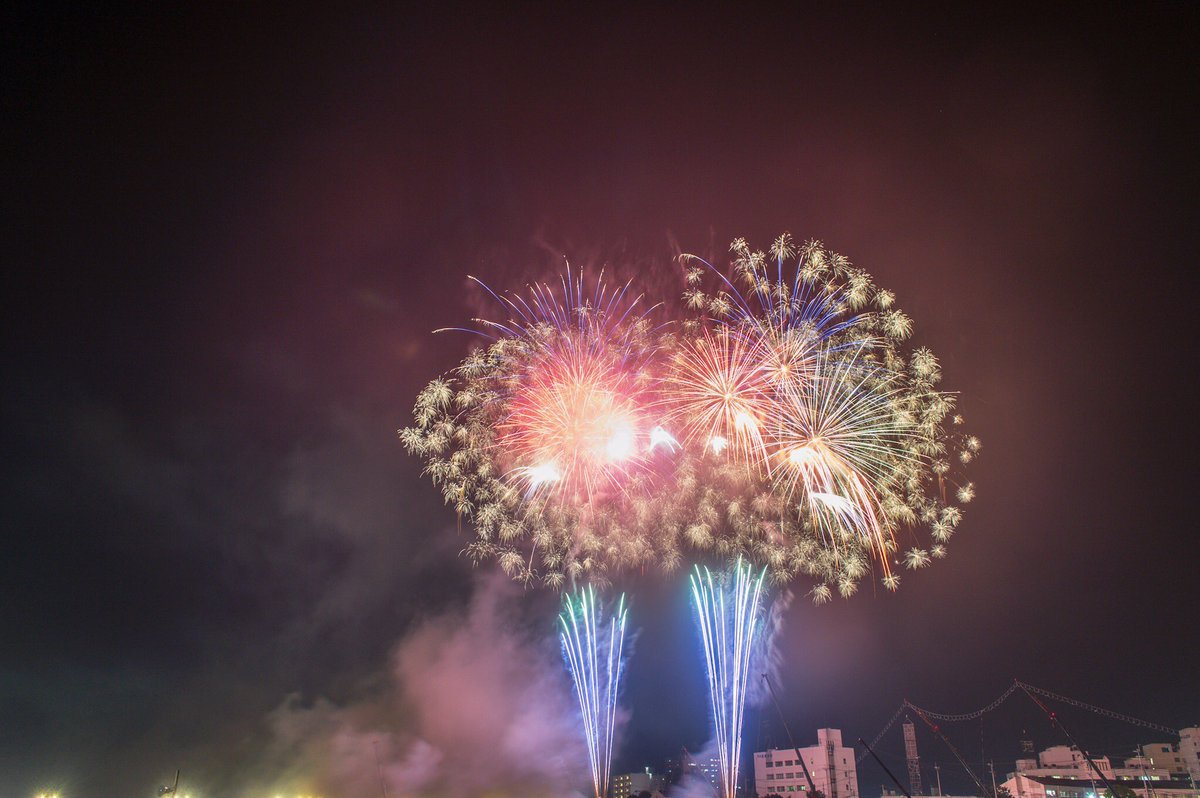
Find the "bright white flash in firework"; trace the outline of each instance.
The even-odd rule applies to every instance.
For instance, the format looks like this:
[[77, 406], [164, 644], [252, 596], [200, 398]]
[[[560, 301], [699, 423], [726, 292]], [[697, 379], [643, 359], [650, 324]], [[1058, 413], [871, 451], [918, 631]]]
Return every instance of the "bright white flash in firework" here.
[[669, 432], [661, 426], [655, 426], [650, 433], [650, 449], [652, 450], [661, 445], [666, 447], [668, 451], [675, 451], [681, 447], [676, 438]]
[[618, 696], [622, 669], [622, 652], [626, 626], [627, 610], [623, 594], [614, 611], [606, 614], [599, 605], [594, 588], [590, 585], [574, 596], [565, 596], [563, 610], [560, 614], [560, 634], [564, 658], [572, 676], [580, 706], [596, 798], [607, 798], [612, 757]]
[[741, 736], [751, 659], [761, 619], [761, 591], [766, 569], [759, 571], [739, 557], [735, 566], [727, 573], [714, 576], [708, 568], [696, 567], [690, 579], [700, 633], [706, 658], [710, 697], [719, 762], [721, 798], [735, 798], [741, 750]]
[[520, 476], [522, 476], [527, 484], [527, 495], [533, 495], [540, 487], [558, 482], [562, 476], [559, 468], [554, 463], [545, 463], [535, 466], [530, 466], [519, 470]]

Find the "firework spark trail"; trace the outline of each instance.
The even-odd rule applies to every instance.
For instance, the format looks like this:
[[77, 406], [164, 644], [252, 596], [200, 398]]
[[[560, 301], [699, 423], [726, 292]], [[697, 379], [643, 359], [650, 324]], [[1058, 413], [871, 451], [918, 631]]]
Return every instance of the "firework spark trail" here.
[[841, 353], [837, 358], [819, 357], [814, 371], [801, 390], [786, 390], [774, 435], [778, 464], [774, 472], [776, 488], [789, 498], [796, 495], [803, 497], [814, 526], [836, 547], [838, 527], [855, 530], [878, 554], [884, 573], [888, 573], [887, 548], [892, 532], [878, 510], [881, 492], [894, 486], [899, 468], [915, 459], [908, 451], [917, 437], [910, 425], [903, 423], [892, 409], [895, 378], [861, 359], [866, 346], [861, 343], [855, 350]]
[[579, 702], [596, 798], [607, 798], [613, 748], [627, 614], [624, 596], [619, 599], [616, 609], [607, 617], [608, 629], [605, 635], [603, 615], [593, 587], [589, 585], [575, 597], [569, 595], [564, 598], [564, 608], [559, 617], [561, 627], [560, 634], [564, 658], [572, 677]]
[[710, 697], [719, 762], [721, 798], [735, 798], [741, 751], [741, 737], [751, 658], [761, 618], [761, 591], [766, 569], [756, 572], [751, 564], [739, 558], [730, 571], [715, 578], [710, 570], [697, 565], [690, 579], [699, 628], [706, 658]]
[[660, 402], [670, 422], [680, 427], [685, 440], [719, 454], [728, 447], [731, 454], [752, 469], [760, 465], [769, 469], [769, 459], [762, 428], [772, 409], [763, 367], [764, 353], [758, 342], [722, 328], [717, 334], [705, 333], [696, 340], [682, 343], [664, 382], [665, 396]]

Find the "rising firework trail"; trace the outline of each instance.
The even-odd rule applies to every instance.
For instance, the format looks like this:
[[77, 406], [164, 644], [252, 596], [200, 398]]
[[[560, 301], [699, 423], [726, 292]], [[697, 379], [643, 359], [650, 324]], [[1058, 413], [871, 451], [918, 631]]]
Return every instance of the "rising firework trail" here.
[[761, 620], [761, 591], [766, 569], [758, 570], [740, 558], [729, 572], [715, 576], [709, 569], [696, 566], [690, 580], [707, 666], [711, 706], [718, 751], [721, 798], [735, 798], [741, 750], [741, 736], [747, 687], [751, 669], [750, 662]]
[[606, 614], [599, 605], [594, 588], [588, 585], [575, 596], [565, 595], [563, 609], [559, 617], [563, 655], [573, 680], [580, 706], [596, 798], [607, 798], [612, 757], [618, 696], [622, 669], [622, 652], [625, 635], [627, 612], [624, 596], [619, 599], [615, 611]]

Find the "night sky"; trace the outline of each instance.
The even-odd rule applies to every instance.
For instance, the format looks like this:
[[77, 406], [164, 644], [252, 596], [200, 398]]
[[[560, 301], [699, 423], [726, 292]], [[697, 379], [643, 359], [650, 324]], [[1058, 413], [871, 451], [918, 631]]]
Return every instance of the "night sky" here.
[[[970, 711], [999, 695], [1014, 678], [1173, 727], [1200, 724], [1197, 556], [1196, 268], [1200, 254], [1199, 15], [1193, 3], [1156, 3], [1031, 14], [937, 5], [902, 16], [837, 9], [615, 10], [584, 16], [570, 6], [503, 14], [474, 7], [267, 13], [12, 9], [3, 12], [4, 273], [0, 594], [0, 798], [60, 788], [66, 797], [149, 796], [180, 767], [194, 798], [321, 790], [327, 797], [378, 795], [373, 740], [391, 774], [416, 766], [418, 743], [468, 746], [433, 766], [428, 794], [468, 795], [464, 772], [531, 796], [544, 784], [517, 764], [488, 762], [516, 717], [527, 760], [554, 760], [573, 730], [538, 720], [562, 709], [565, 681], [550, 632], [556, 596], [519, 592], [457, 556], [468, 536], [396, 439], [420, 387], [463, 357], [469, 341], [430, 330], [463, 322], [485, 306], [468, 273], [505, 286], [552, 273], [561, 261], [643, 269], [674, 291], [673, 252], [720, 252], [738, 235], [764, 248], [778, 232], [820, 239], [871, 271], [916, 321], [915, 343], [934, 349], [984, 454], [969, 470], [979, 492], [944, 562], [906, 577], [897, 595], [872, 590], [816, 608], [800, 593], [783, 619], [781, 701], [802, 745], [823, 725], [871, 740], [905, 698], [943, 712]], [[624, 704], [632, 711], [617, 766], [647, 765], [707, 739], [702, 672], [682, 577], [630, 577], [637, 637]], [[1064, 742], [1024, 697], [997, 713], [949, 730], [970, 760], [1009, 769], [1022, 728], [1041, 746]], [[1062, 716], [1092, 750], [1119, 755], [1156, 734], [1067, 709]], [[947, 790], [969, 787], [946, 750], [928, 734], [919, 738], [927, 764], [940, 761]], [[747, 741], [784, 743], [777, 725], [751, 710]], [[897, 768], [904, 748], [895, 729], [879, 746]], [[877, 795], [883, 774], [863, 766], [862, 792]]]

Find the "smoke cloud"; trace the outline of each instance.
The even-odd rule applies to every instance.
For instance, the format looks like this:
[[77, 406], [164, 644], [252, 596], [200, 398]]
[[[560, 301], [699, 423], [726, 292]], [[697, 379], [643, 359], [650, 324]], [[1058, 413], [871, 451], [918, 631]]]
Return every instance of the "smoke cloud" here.
[[559, 655], [557, 639], [548, 633], [544, 612], [537, 623], [526, 617], [530, 608], [520, 588], [498, 575], [479, 579], [468, 608], [428, 618], [396, 645], [387, 678], [360, 700], [342, 705], [322, 699], [306, 706], [298, 695], [290, 696], [268, 716], [273, 738], [266, 765], [275, 777], [259, 786], [269, 792], [314, 792], [346, 798], [381, 796], [385, 784], [388, 796], [523, 796], [527, 798], [574, 796], [589, 783], [586, 754], [578, 726], [578, 711]]
[[779, 645], [784, 629], [784, 618], [796, 595], [788, 588], [781, 591], [773, 600], [769, 598], [760, 639], [752, 655], [750, 664], [752, 684], [747, 687], [747, 703], [753, 706], [762, 706], [771, 701], [771, 695], [762, 677], [765, 673], [777, 690], [780, 683], [781, 670], [785, 661], [785, 656]]

